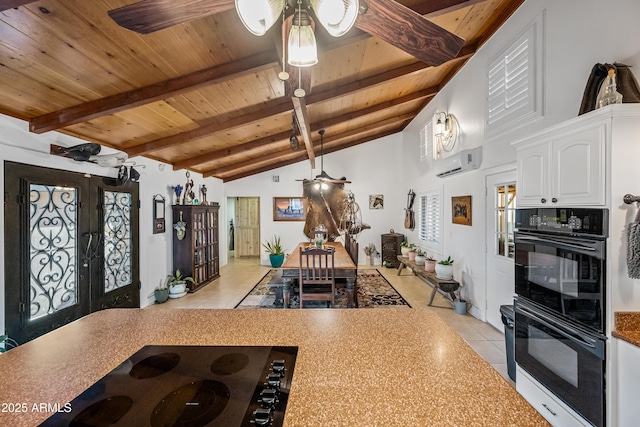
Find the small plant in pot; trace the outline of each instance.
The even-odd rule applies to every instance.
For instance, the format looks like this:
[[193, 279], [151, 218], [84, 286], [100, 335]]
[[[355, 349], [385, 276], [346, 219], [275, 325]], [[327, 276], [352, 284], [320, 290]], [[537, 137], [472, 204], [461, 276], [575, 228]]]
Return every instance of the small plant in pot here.
[[154, 292], [155, 298], [155, 302], [159, 304], [166, 302], [169, 297], [169, 289], [168, 285], [169, 279], [164, 279], [166, 280], [161, 280], [160, 283]]
[[409, 250], [407, 254], [408, 257], [410, 261], [415, 261], [416, 252], [417, 248], [415, 244], [409, 244]]
[[270, 261], [272, 268], [279, 268], [283, 264], [284, 258], [284, 253], [279, 236], [274, 236], [273, 241], [266, 241], [263, 245], [265, 252], [269, 253]]
[[170, 297], [175, 298], [182, 296], [187, 293], [187, 282], [194, 283], [196, 282], [192, 277], [188, 276], [183, 276], [180, 270], [178, 268], [175, 273], [167, 276], [169, 287], [169, 291]]
[[426, 272], [435, 272], [436, 260], [436, 259], [431, 256], [426, 255], [428, 256], [425, 256], [424, 264], [424, 268]]
[[417, 249], [416, 252], [415, 259], [415, 263], [420, 266], [424, 265], [426, 257], [426, 256], [425, 252], [421, 249]]
[[443, 280], [453, 280], [453, 265], [454, 259], [453, 261], [449, 255], [448, 258], [437, 262], [435, 269], [436, 277], [437, 277]]
[[408, 255], [409, 249], [409, 245], [408, 241], [405, 240], [401, 242], [401, 254], [403, 257], [407, 257]]

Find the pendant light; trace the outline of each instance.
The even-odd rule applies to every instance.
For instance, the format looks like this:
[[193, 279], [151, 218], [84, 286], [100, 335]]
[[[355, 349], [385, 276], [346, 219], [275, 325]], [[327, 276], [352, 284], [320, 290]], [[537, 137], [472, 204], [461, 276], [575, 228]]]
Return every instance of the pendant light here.
[[310, 0], [311, 6], [320, 24], [327, 30], [329, 34], [335, 37], [340, 37], [349, 31], [353, 26], [357, 17], [359, 9], [359, 0]]
[[315, 65], [318, 61], [316, 40], [311, 25], [311, 20], [306, 10], [302, 8], [302, 1], [298, 0], [297, 5], [288, 39], [288, 63], [293, 66], [304, 67]]
[[237, 12], [244, 26], [252, 33], [259, 36], [264, 35], [279, 18], [285, 6], [285, 0], [235, 0], [235, 4]]

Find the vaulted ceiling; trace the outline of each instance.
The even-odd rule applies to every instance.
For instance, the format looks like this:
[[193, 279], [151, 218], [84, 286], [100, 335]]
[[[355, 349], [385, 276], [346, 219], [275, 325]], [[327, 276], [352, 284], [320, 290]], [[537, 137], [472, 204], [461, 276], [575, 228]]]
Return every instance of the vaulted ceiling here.
[[[319, 63], [307, 69], [288, 67], [291, 78], [284, 82], [277, 77], [282, 70], [282, 28], [276, 24], [262, 38], [253, 35], [243, 26], [233, 6], [215, 14], [204, 13], [145, 35], [120, 27], [108, 13], [140, 0], [0, 0], [0, 112], [29, 122], [31, 132], [40, 133], [54, 130], [126, 152], [130, 157], [140, 155], [171, 164], [176, 169], [186, 169], [230, 181], [301, 161], [313, 163], [320, 152], [319, 129], [325, 129], [324, 153], [333, 152], [401, 131], [525, 0], [397, 0], [403, 5], [464, 40], [464, 46], [454, 58], [434, 67], [356, 27], [340, 38], [330, 37], [319, 24], [315, 28], [319, 52]], [[223, 2], [218, 0], [143, 0], [169, 6]], [[301, 148], [293, 151], [289, 138], [296, 132]], [[294, 97], [293, 90], [304, 87], [305, 97]], [[409, 36], [414, 27], [409, 22], [404, 30]]]

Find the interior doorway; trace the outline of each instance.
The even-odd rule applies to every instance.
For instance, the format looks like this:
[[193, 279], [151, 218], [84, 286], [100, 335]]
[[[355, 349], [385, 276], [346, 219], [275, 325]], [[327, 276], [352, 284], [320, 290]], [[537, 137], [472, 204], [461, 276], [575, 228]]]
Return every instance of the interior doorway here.
[[227, 200], [227, 217], [229, 218], [228, 231], [228, 257], [229, 261], [239, 258], [255, 258], [259, 263], [260, 257], [260, 197], [229, 197]]
[[516, 170], [511, 170], [486, 176], [487, 211], [486, 216], [487, 220], [486, 229], [486, 321], [501, 331], [503, 327], [500, 312], [500, 305], [513, 304], [514, 288], [514, 244], [513, 235], [515, 220], [516, 196]]

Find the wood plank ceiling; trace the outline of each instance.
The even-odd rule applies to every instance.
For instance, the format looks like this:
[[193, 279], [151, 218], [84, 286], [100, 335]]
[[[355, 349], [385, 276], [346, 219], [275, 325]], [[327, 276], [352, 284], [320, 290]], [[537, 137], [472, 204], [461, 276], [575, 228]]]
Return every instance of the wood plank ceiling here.
[[[139, 0], [0, 0], [0, 112], [29, 122], [31, 132], [41, 133], [54, 130], [126, 152], [130, 157], [140, 155], [171, 164], [176, 169], [186, 169], [230, 181], [297, 162], [313, 160], [320, 153], [319, 129], [325, 129], [324, 153], [333, 152], [401, 131], [519, 6], [525, 0], [401, 0], [397, 1], [465, 40], [465, 45], [456, 58], [434, 68], [381, 40], [355, 28], [343, 37], [333, 38], [316, 25], [320, 62], [304, 74], [308, 79], [306, 96], [292, 103], [291, 93], [298, 85], [294, 67], [290, 82], [280, 81], [282, 32], [276, 24], [263, 38], [252, 35], [244, 27], [233, 9], [144, 35], [119, 27], [108, 15], [109, 11]], [[298, 134], [301, 148], [294, 152], [288, 139], [293, 135], [294, 107], [307, 123], [301, 124], [314, 147], [304, 150], [305, 135]]]

